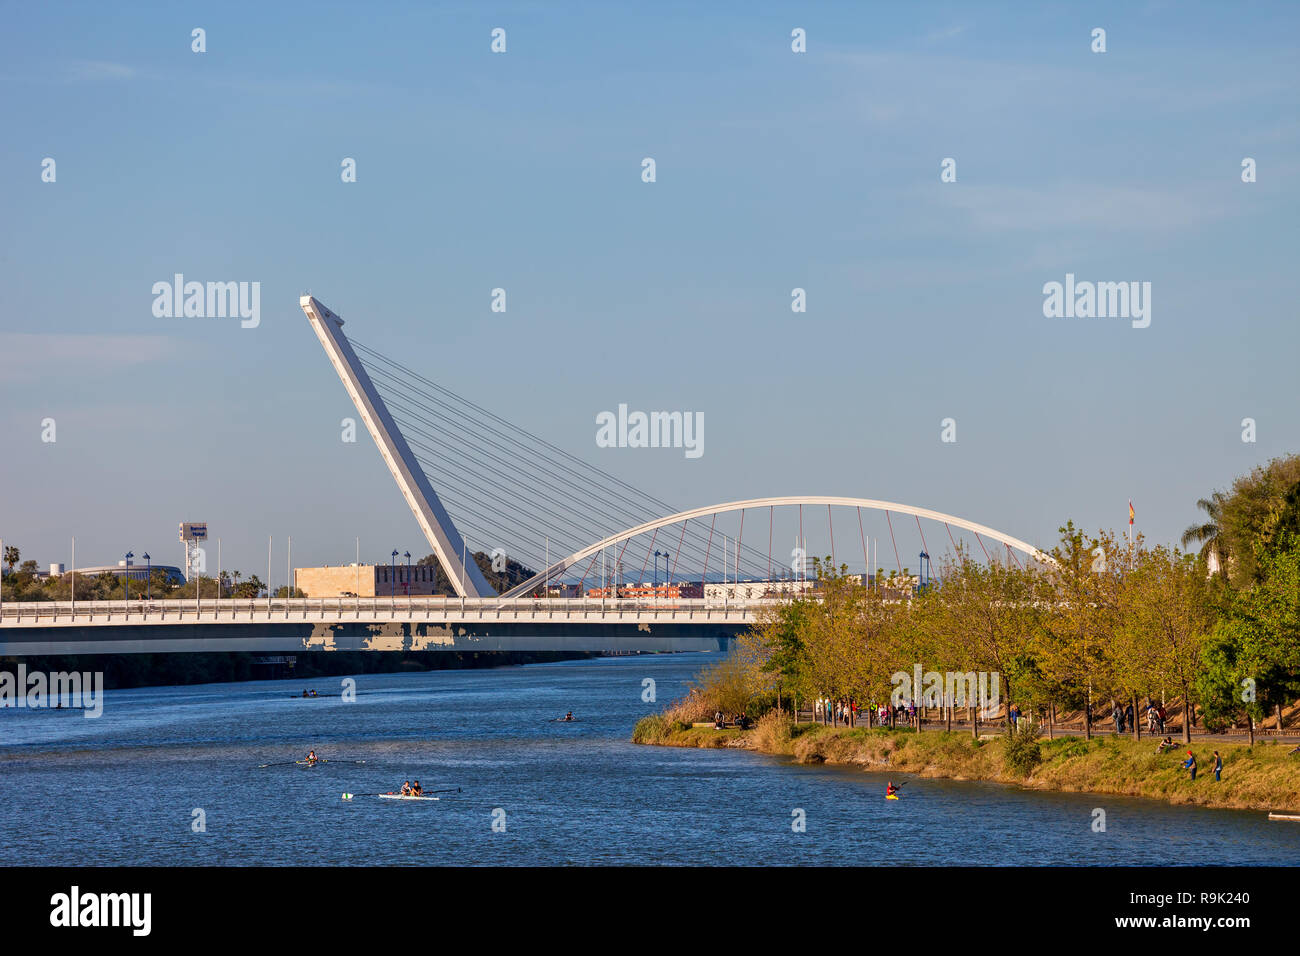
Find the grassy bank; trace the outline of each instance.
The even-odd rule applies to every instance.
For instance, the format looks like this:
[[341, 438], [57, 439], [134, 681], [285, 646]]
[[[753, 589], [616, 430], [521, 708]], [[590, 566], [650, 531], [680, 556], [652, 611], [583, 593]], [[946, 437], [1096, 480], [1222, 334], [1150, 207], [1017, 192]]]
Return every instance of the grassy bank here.
[[[633, 742], [650, 745], [744, 749], [792, 758], [800, 762], [855, 765], [872, 770], [890, 770], [938, 778], [997, 781], [1035, 789], [1139, 796], [1208, 807], [1300, 812], [1300, 755], [1288, 756], [1291, 745], [1278, 743], [1191, 745], [1198, 762], [1198, 777], [1193, 783], [1181, 766], [1187, 747], [1178, 746], [1162, 755], [1155, 754], [1156, 741], [1113, 737], [1044, 739], [1037, 742], [1038, 762], [1029, 770], [1016, 770], [1007, 737], [978, 741], [968, 734], [835, 728], [818, 725], [794, 726], [769, 714], [752, 730], [694, 728], [656, 714], [642, 719], [635, 728]], [[1218, 749], [1224, 760], [1222, 782], [1214, 782], [1212, 750]]]

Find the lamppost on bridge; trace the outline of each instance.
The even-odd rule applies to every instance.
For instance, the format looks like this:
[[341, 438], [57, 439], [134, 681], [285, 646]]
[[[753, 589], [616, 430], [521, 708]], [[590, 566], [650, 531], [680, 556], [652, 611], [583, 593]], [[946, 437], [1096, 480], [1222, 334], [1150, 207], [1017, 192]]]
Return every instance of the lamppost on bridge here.
[[123, 580], [124, 580], [124, 597], [129, 600], [129, 587], [131, 560], [134, 556], [133, 552], [129, 551], [125, 555], [125, 564]]
[[147, 600], [151, 600], [150, 555], [146, 552], [141, 555], [146, 561], [146, 578]]
[[407, 560], [407, 565], [406, 592], [409, 600], [411, 596], [411, 555], [409, 551], [404, 552], [404, 556]]
[[658, 586], [658, 562], [660, 557], [663, 557], [665, 564], [665, 594], [669, 583], [668, 578], [668, 564], [669, 552], [656, 550], [654, 553], [655, 557], [654, 580], [656, 590]]
[[920, 560], [919, 577], [919, 589], [924, 590], [928, 588], [930, 581], [930, 557], [927, 552], [923, 551], [919, 555]]
[[399, 552], [395, 549], [391, 554], [392, 560], [390, 564], [390, 597], [395, 597], [395, 562]]

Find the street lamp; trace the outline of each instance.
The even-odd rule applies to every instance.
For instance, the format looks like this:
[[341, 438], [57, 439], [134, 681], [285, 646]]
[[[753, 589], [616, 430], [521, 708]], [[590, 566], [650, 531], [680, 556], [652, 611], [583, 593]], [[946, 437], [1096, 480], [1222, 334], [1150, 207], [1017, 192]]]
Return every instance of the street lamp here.
[[124, 592], [125, 598], [129, 600], [129, 590], [130, 568], [131, 561], [134, 556], [133, 552], [128, 551], [125, 555], [124, 584]]
[[657, 550], [655, 552], [655, 586], [658, 587], [658, 560], [661, 555], [665, 563], [665, 590], [669, 583], [669, 563], [668, 565], [669, 552], [665, 551], [661, 552]]
[[407, 567], [408, 572], [406, 582], [406, 591], [409, 599], [411, 596], [411, 562], [410, 564], [411, 555], [409, 551], [406, 551], [403, 556], [407, 559], [408, 569]]
[[390, 566], [390, 597], [395, 596], [395, 562], [399, 552], [395, 550], [391, 554], [392, 560]]
[[146, 551], [142, 556], [146, 561], [146, 576], [147, 600], [151, 600], [150, 560], [150, 556]]

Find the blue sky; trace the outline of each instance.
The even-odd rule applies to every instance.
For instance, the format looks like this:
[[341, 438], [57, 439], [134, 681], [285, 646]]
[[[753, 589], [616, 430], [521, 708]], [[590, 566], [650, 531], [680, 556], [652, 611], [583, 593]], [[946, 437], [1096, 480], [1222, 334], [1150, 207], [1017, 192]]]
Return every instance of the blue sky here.
[[[1196, 517], [1194, 500], [1271, 457], [1300, 450], [1297, 393], [1297, 8], [1291, 4], [829, 4], [137, 4], [128, 12], [98, 4], [0, 4], [0, 204], [6, 225], [0, 237], [0, 536], [42, 563], [64, 560], [76, 534], [79, 564], [115, 561], [127, 548], [177, 562], [176, 523], [204, 519], [223, 540], [226, 567], [265, 568], [266, 535], [293, 536], [295, 564], [350, 561], [359, 534], [364, 558], [427, 549], [371, 442], [340, 443], [339, 422], [352, 409], [297, 303], [307, 289], [346, 319], [348, 334], [680, 507], [798, 492], [881, 498], [946, 511], [1047, 546], [1063, 521], [1121, 529], [1132, 497], [1142, 532], [1168, 542]], [[595, 415], [623, 404], [704, 413], [706, 453], [595, 447]], [[191, 279], [261, 282], [262, 323], [154, 317], [150, 287], [179, 271]], [[1069, 273], [1086, 280], [1152, 282], [1152, 322], [1044, 318], [1042, 286]], [[807, 289], [808, 312], [790, 312], [791, 288]], [[507, 53], [489, 52], [492, 28], [507, 30]], [[489, 311], [492, 288], [507, 289], [507, 313]], [[808, 53], [790, 52], [792, 28], [807, 30]], [[1258, 161], [1258, 182], [1241, 183], [1242, 157]], [[342, 158], [357, 159], [357, 183], [340, 182]], [[1107, 53], [1090, 52], [1092, 28], [1107, 30]], [[939, 182], [944, 157], [957, 160], [957, 183]], [[190, 52], [192, 28], [206, 29], [207, 53]], [[939, 441], [943, 418], [957, 420], [957, 442]], [[1257, 420], [1258, 442], [1240, 441], [1244, 417]], [[657, 183], [640, 181], [645, 156], [657, 160]], [[41, 182], [43, 158], [57, 160], [57, 182]], [[43, 418], [56, 419], [57, 442], [41, 442]]]

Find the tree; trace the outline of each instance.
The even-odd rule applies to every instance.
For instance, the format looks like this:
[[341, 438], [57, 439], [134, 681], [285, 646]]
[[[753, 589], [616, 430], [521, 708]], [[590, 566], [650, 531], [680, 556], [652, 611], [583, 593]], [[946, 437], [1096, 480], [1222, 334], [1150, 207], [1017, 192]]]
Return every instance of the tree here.
[[1209, 597], [1204, 563], [1191, 556], [1159, 546], [1151, 551], [1138, 551], [1134, 569], [1125, 575], [1119, 594], [1119, 621], [1113, 653], [1117, 686], [1132, 695], [1143, 688], [1150, 692], [1153, 683], [1178, 687], [1184, 704], [1183, 741], [1189, 743], [1197, 683], [1203, 668], [1203, 647], [1215, 621]]
[[1186, 549], [1193, 544], [1200, 544], [1199, 556], [1210, 565], [1212, 557], [1216, 573], [1227, 577], [1230, 557], [1227, 547], [1227, 537], [1223, 523], [1223, 515], [1226, 498], [1222, 492], [1216, 491], [1208, 498], [1202, 498], [1197, 500], [1197, 507], [1206, 513], [1206, 521], [1188, 527], [1181, 536], [1181, 546]]
[[19, 548], [15, 546], [7, 545], [4, 548], [3, 560], [8, 567], [9, 573], [12, 574], [14, 565], [18, 563], [21, 556]]
[[1093, 701], [1115, 689], [1109, 653], [1113, 641], [1118, 615], [1119, 571], [1127, 560], [1127, 552], [1109, 531], [1090, 538], [1070, 522], [1060, 529], [1061, 541], [1052, 551], [1055, 563], [1045, 574], [1038, 601], [1045, 609], [1036, 632], [1039, 641], [1038, 658], [1044, 679], [1083, 703], [1085, 714], [1085, 737], [1090, 739]]
[[1235, 588], [1248, 587], [1261, 579], [1257, 542], [1269, 543], [1272, 533], [1282, 521], [1288, 505], [1288, 499], [1300, 493], [1295, 490], [1300, 483], [1300, 454], [1271, 460], [1234, 481], [1231, 492], [1222, 503], [1221, 516], [1223, 531], [1227, 538], [1227, 551], [1232, 560], [1229, 577]]

